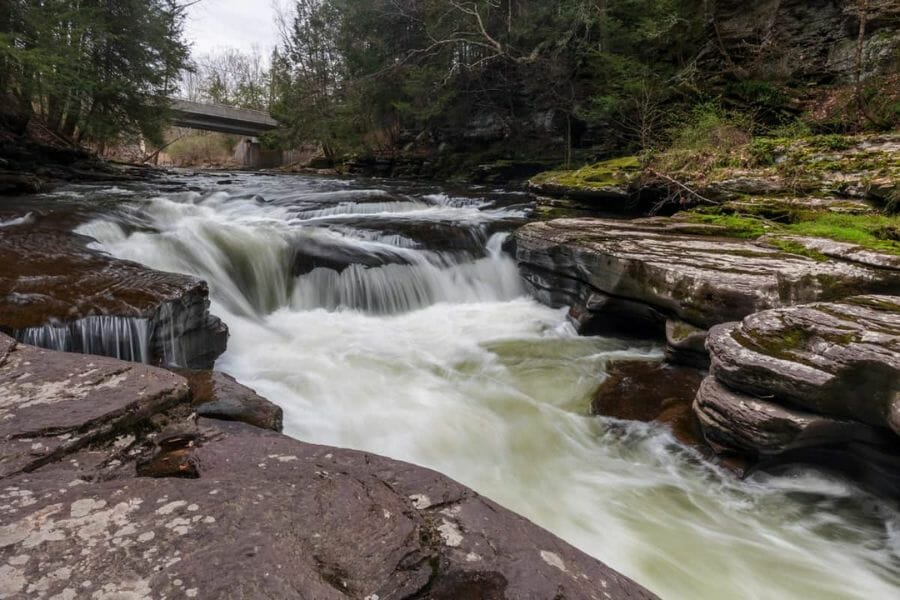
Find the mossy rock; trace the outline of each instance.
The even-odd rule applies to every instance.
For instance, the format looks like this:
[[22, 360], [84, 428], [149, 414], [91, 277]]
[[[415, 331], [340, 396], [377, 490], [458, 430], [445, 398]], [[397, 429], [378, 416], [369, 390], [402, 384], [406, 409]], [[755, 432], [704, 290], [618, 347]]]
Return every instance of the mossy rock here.
[[531, 188], [551, 195], [576, 196], [595, 195], [599, 196], [608, 195], [616, 196], [627, 195], [627, 188], [640, 171], [640, 160], [634, 156], [628, 156], [588, 165], [575, 170], [546, 171], [532, 178], [529, 182]]

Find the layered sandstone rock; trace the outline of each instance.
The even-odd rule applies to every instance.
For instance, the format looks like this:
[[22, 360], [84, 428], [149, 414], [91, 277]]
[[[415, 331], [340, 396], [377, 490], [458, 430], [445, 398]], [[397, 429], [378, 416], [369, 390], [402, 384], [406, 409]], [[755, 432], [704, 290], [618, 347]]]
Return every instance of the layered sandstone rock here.
[[61, 350], [114, 356], [129, 360], [196, 368], [209, 368], [226, 347], [227, 327], [209, 312], [208, 288], [205, 282], [189, 276], [155, 271], [135, 263], [116, 259], [87, 247], [88, 239], [62, 230], [56, 226], [43, 228], [40, 221], [35, 225], [5, 227], [0, 241], [0, 330], [35, 345]]
[[[900, 298], [885, 296], [857, 296], [839, 302], [821, 303], [764, 311], [745, 318], [742, 322], [723, 324], [712, 329], [707, 343], [711, 354], [711, 371], [698, 392], [694, 406], [707, 440], [722, 452], [734, 452], [756, 458], [790, 460], [818, 455], [830, 467], [849, 464], [853, 475], [871, 480], [874, 485], [893, 494], [900, 494], [900, 377]], [[866, 474], [873, 465], [879, 471], [877, 477]]]
[[[516, 254], [523, 276], [537, 298], [553, 306], [573, 306], [572, 317], [585, 330], [616, 326], [624, 331], [653, 328], [661, 339], [667, 318], [701, 330], [766, 309], [839, 298], [854, 293], [895, 293], [900, 291], [900, 271], [872, 266], [873, 261], [816, 260], [748, 240], [715, 236], [718, 227], [664, 218], [648, 218], [629, 221], [593, 219], [562, 219], [528, 224], [516, 232]], [[697, 335], [692, 334], [684, 341], [686, 350], [699, 350]]]
[[108, 358], [56, 353], [24, 346], [0, 333], [0, 457], [0, 595], [8, 597], [118, 597], [382, 599], [401, 598], [506, 598], [651, 599], [654, 595], [533, 524], [433, 471], [365, 453], [310, 445], [246, 423], [199, 418], [194, 414], [187, 381], [171, 372]]

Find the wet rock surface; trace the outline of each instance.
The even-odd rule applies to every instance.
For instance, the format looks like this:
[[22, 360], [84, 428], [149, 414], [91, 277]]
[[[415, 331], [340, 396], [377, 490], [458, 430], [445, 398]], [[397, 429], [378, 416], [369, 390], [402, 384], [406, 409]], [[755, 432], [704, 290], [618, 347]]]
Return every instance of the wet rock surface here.
[[[91, 239], [61, 230], [53, 223], [47, 225], [33, 218], [26, 226], [6, 226], [0, 239], [0, 330], [32, 343], [61, 350], [98, 353], [135, 360], [208, 369], [225, 348], [228, 330], [221, 321], [209, 314], [208, 288], [205, 282], [189, 276], [159, 272], [131, 262], [117, 259], [86, 247]], [[111, 344], [96, 333], [102, 326], [119, 330], [118, 341]]]
[[884, 296], [860, 296], [837, 303], [821, 303], [761, 312], [748, 317], [739, 324], [725, 324], [712, 329], [708, 342], [712, 362], [711, 373], [721, 382], [738, 391], [762, 397], [770, 397], [820, 414], [851, 419], [876, 426], [889, 428], [900, 435], [900, 298]]
[[[192, 417], [187, 381], [174, 374], [151, 367], [97, 357], [62, 354], [26, 347], [0, 335], [2, 376], [15, 384], [2, 386], [3, 432], [0, 442], [3, 458], [19, 456], [21, 443], [34, 444], [35, 426], [28, 404], [44, 398], [68, 403], [64, 411], [34, 406], [49, 423], [38, 423], [46, 437], [63, 428], [75, 428], [85, 441], [77, 445], [60, 446], [38, 464], [3, 470], [0, 497], [0, 594], [9, 597], [38, 598], [116, 597], [255, 598], [598, 598], [654, 598], [651, 593], [534, 525], [434, 471], [364, 453], [309, 445], [248, 424]], [[60, 396], [60, 389], [79, 389], [78, 397]], [[178, 465], [187, 465], [191, 473], [179, 475]], [[118, 414], [129, 414], [132, 420], [114, 420]], [[73, 377], [90, 380], [73, 387]]]
[[[900, 494], [900, 366], [900, 301], [894, 296], [860, 296], [833, 303], [821, 303], [764, 311], [750, 316], [739, 323], [724, 324], [711, 329], [708, 343], [712, 361], [710, 375], [699, 389], [694, 406], [707, 440], [722, 452], [735, 452], [753, 457], [783, 460], [826, 458], [825, 466], [846, 465], [853, 476], [871, 481], [879, 488], [893, 495]], [[872, 466], [881, 474], [872, 477]]]
[[198, 371], [178, 370], [177, 372], [188, 380], [192, 402], [199, 416], [222, 420], [243, 422], [261, 428], [281, 432], [283, 423], [283, 411], [280, 407], [259, 395], [253, 390], [239, 383], [229, 375], [216, 371]]
[[535, 296], [553, 306], [573, 305], [579, 326], [586, 327], [592, 322], [617, 321], [627, 329], [629, 312], [642, 328], [655, 327], [662, 338], [666, 319], [673, 318], [700, 329], [742, 318], [760, 310], [822, 300], [830, 300], [858, 293], [895, 293], [900, 290], [900, 274], [893, 270], [833, 259], [819, 260], [785, 252], [750, 241], [716, 236], [716, 227], [664, 218], [649, 218], [626, 221], [594, 219], [566, 219], [528, 224], [516, 232], [516, 256], [525, 279]]
[[665, 423], [670, 426], [676, 438], [682, 442], [697, 447], [705, 446], [699, 423], [691, 408], [698, 389], [704, 377], [701, 370], [645, 361], [614, 361], [607, 366], [608, 376], [595, 393], [592, 403], [592, 414], [614, 417], [618, 419]]

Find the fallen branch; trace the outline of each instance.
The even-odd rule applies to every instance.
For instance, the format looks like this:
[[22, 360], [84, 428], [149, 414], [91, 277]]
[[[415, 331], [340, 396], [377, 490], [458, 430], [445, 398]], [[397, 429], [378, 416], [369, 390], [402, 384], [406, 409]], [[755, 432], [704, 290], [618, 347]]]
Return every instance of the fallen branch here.
[[700, 194], [686, 185], [667, 175], [660, 173], [653, 169], [647, 168], [646, 172], [651, 175], [669, 182], [686, 192], [703, 203], [711, 205], [718, 205], [719, 203], [705, 197]]

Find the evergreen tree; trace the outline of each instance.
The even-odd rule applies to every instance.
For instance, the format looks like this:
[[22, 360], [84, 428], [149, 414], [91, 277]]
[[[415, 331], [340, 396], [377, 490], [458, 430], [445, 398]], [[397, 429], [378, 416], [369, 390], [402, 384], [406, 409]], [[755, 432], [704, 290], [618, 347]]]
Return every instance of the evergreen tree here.
[[51, 130], [78, 140], [109, 141], [124, 133], [141, 133], [151, 139], [159, 140], [167, 103], [165, 98], [173, 89], [176, 76], [186, 62], [188, 50], [181, 38], [185, 6], [177, 0], [7, 0], [0, 16], [0, 60], [4, 66], [0, 81], [3, 94], [16, 99], [19, 110], [41, 116]]

